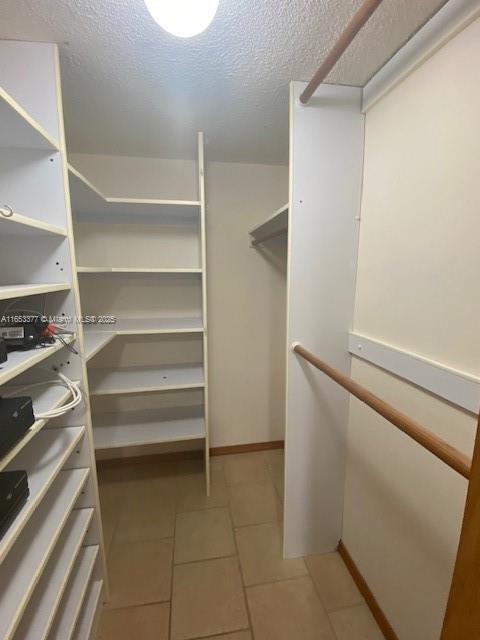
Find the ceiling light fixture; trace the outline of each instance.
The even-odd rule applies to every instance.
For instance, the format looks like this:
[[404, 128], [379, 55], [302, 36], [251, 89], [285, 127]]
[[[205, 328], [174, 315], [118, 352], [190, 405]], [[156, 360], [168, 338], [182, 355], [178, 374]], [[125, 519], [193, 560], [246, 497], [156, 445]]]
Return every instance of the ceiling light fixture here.
[[214, 18], [218, 8], [219, 0], [144, 0], [147, 7], [154, 20], [166, 31], [178, 37], [189, 38], [201, 33], [210, 25]]

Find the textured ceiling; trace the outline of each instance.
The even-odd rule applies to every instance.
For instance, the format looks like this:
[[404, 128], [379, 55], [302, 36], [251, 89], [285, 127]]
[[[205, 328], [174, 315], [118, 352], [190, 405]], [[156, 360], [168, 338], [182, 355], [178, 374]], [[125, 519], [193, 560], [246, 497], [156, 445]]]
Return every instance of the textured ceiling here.
[[[194, 157], [195, 131], [204, 130], [208, 138], [208, 159], [242, 162], [285, 163], [288, 155], [288, 84], [291, 79], [308, 80], [362, 0], [221, 0], [216, 19], [206, 32], [190, 40], [177, 39], [165, 33], [153, 22], [142, 0], [0, 0], [0, 38], [58, 42], [60, 49], [68, 149], [73, 152], [180, 158]], [[444, 4], [445, 0], [385, 0], [331, 74], [328, 81], [361, 86], [425, 22]]]

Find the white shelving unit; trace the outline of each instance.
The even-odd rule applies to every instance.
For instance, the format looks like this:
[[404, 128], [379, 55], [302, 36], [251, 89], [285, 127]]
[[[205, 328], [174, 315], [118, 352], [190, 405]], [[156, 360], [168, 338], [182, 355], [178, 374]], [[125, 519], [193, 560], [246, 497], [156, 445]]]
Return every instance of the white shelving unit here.
[[85, 346], [93, 414], [95, 448], [104, 450], [198, 440], [205, 441], [207, 492], [209, 487], [207, 337], [205, 231], [205, 203], [203, 135], [199, 133], [199, 200], [161, 200], [107, 197], [75, 168], [69, 166], [74, 227], [83, 316], [98, 319], [85, 326]]
[[107, 324], [101, 325], [95, 325], [90, 329], [86, 328], [85, 333], [85, 349], [87, 361], [94, 357], [100, 351], [112, 340], [117, 336], [141, 335], [203, 333], [203, 323], [201, 318], [134, 318], [130, 319], [117, 320], [114, 325]]
[[86, 638], [94, 637], [96, 624], [99, 618], [99, 602], [101, 602], [104, 585], [102, 580], [95, 580], [90, 582], [84, 605], [79, 618], [76, 629], [73, 636], [73, 640], [83, 640]]
[[26, 640], [46, 640], [65, 590], [74, 565], [92, 520], [93, 509], [78, 509], [72, 512], [62, 532], [61, 536], [36, 588], [34, 597], [31, 598], [20, 625], [16, 633], [16, 637]]
[[5, 300], [15, 298], [38, 295], [63, 291], [69, 291], [72, 286], [68, 283], [51, 283], [49, 284], [22, 284], [0, 285], [0, 300]]
[[251, 229], [249, 233], [251, 237], [251, 245], [254, 246], [272, 239], [282, 237], [286, 237], [288, 231], [289, 217], [289, 205], [287, 204], [275, 211], [267, 220]]
[[77, 622], [81, 614], [94, 569], [99, 550], [98, 546], [84, 546], [80, 551], [55, 618], [53, 626], [49, 634], [49, 640], [70, 640], [73, 636]]
[[2, 127], [0, 131], [0, 146], [3, 148], [16, 148], [36, 150], [55, 151], [59, 150], [58, 144], [50, 134], [23, 109], [7, 91], [0, 87], [0, 120], [2, 123]]
[[[57, 352], [64, 349], [64, 345], [60, 342], [55, 342], [54, 344], [36, 348], [28, 351], [16, 351], [9, 354], [7, 362], [0, 366], [0, 385], [4, 384], [42, 362]], [[68, 344], [74, 343], [74, 338], [70, 336], [66, 336], [64, 341]]]
[[146, 393], [154, 391], [168, 391], [198, 388], [204, 388], [203, 364], [189, 365], [160, 366], [152, 366], [130, 367], [111, 369], [95, 369], [90, 372], [90, 395], [108, 395], [142, 393]]
[[23, 235], [30, 236], [49, 235], [66, 237], [67, 233], [66, 229], [38, 220], [22, 215], [14, 211], [10, 211], [0, 207], [0, 234], [7, 236], [16, 236]]
[[[72, 509], [88, 476], [89, 469], [63, 471], [60, 477], [32, 517], [31, 526], [19, 536], [12, 551], [2, 564], [2, 573], [0, 585], [0, 609], [8, 613], [0, 619], [0, 638], [11, 638], [34, 591], [37, 583], [45, 568], [70, 515]], [[80, 513], [87, 511], [82, 509]]]
[[167, 274], [165, 275], [173, 274], [183, 275], [202, 274], [202, 269], [185, 269], [177, 268], [179, 269], [151, 268], [142, 268], [120, 267], [89, 267], [79, 266], [77, 269], [78, 273], [83, 274], [120, 274], [124, 273], [129, 274]]
[[[60, 407], [66, 403], [70, 397], [70, 393], [68, 389], [62, 385], [52, 385], [33, 388], [28, 391], [33, 403], [34, 415], [42, 414]], [[46, 419], [37, 419], [19, 442], [8, 451], [0, 460], [0, 471], [2, 471], [28, 443], [48, 422]], [[22, 386], [14, 387], [16, 386], [2, 388], [3, 397], [16, 396], [20, 396], [26, 393]]]
[[[0, 317], [36, 312], [61, 318], [72, 333], [64, 335], [65, 341], [27, 351], [11, 351], [5, 364], [0, 365], [0, 397], [31, 396], [35, 415], [39, 416], [70, 402], [71, 394], [54, 373], [59, 370], [77, 383], [83, 394], [83, 402], [56, 419], [39, 418], [13, 447], [0, 455], [0, 474], [15, 470], [27, 471], [29, 496], [0, 540], [0, 639], [5, 640], [46, 639], [53, 628], [68, 631], [62, 639], [73, 636], [90, 640], [92, 627], [108, 588], [97, 483], [82, 324], [74, 322], [80, 314], [79, 294], [69, 192], [57, 48], [52, 44], [2, 41], [0, 45], [1, 66], [0, 71]], [[65, 598], [80, 556], [88, 558], [84, 595], [92, 582], [95, 586], [94, 594], [85, 601], [77, 590], [75, 612]], [[83, 622], [76, 628], [77, 618]]]
[[97, 414], [94, 428], [95, 444], [99, 449], [129, 447], [147, 443], [155, 444], [160, 437], [163, 442], [171, 442], [201, 439], [205, 434], [205, 425], [203, 407], [185, 407], [174, 410], [163, 411], [159, 410], [150, 410], [126, 412], [120, 416], [116, 413]]

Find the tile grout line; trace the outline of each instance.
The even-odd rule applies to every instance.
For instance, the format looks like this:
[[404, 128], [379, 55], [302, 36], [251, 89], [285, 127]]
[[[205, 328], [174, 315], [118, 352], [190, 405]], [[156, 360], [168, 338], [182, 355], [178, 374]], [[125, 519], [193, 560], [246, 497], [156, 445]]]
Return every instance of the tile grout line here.
[[237, 541], [231, 508], [230, 501], [230, 496], [228, 483], [226, 481], [227, 487], [227, 506], [231, 523], [237, 560], [241, 579], [242, 589], [247, 617], [249, 626], [249, 630], [252, 638], [252, 640], [255, 640], [255, 636], [247, 594], [244, 578]]
[[307, 562], [305, 560], [305, 556], [302, 556], [304, 560], [305, 565], [307, 569], [308, 575], [313, 585], [315, 593], [316, 593], [320, 603], [327, 617], [329, 625], [331, 629], [333, 636], [333, 640], [338, 640], [338, 637], [333, 626], [332, 621], [330, 617], [330, 613], [327, 609], [318, 589], [317, 588], [316, 584]]
[[175, 494], [174, 499], [175, 503], [174, 512], [173, 535], [172, 556], [171, 574], [170, 581], [170, 596], [169, 617], [168, 640], [171, 640], [172, 636], [172, 622], [173, 600], [174, 581], [175, 559], [176, 537], [177, 514], [178, 494], [177, 484], [175, 481], [174, 485], [175, 489]]

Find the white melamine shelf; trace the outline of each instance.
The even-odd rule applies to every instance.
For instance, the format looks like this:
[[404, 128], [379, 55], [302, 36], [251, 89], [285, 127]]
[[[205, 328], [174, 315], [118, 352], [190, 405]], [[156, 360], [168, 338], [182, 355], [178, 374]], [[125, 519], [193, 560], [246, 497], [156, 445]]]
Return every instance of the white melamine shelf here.
[[[73, 636], [73, 640], [90, 640], [93, 626], [96, 614], [99, 609], [103, 590], [103, 580], [99, 580], [90, 582], [88, 593], [86, 597], [84, 606], [81, 613]], [[35, 640], [37, 639], [31, 638], [31, 640]]]
[[182, 275], [191, 275], [202, 274], [202, 269], [198, 268], [142, 268], [120, 267], [96, 267], [78, 266], [76, 271], [80, 274], [122, 274], [120, 273], [129, 274], [158, 274], [173, 275], [177, 274]]
[[77, 559], [64, 595], [61, 602], [51, 631], [49, 635], [49, 640], [71, 640], [87, 593], [95, 562], [99, 550], [99, 546], [86, 546], [81, 549]]
[[68, 291], [72, 288], [70, 283], [46, 283], [44, 284], [22, 284], [0, 285], [0, 300], [10, 299], [23, 297], [57, 292], [62, 291]]
[[157, 410], [150, 410], [116, 413], [99, 413], [94, 416], [94, 440], [96, 449], [106, 449], [190, 440], [195, 440], [205, 438], [205, 423], [203, 415], [203, 407], [182, 407], [177, 409]]
[[86, 357], [87, 361], [92, 358], [110, 342], [117, 336], [168, 334], [197, 333], [203, 333], [203, 323], [201, 318], [195, 317], [170, 317], [168, 318], [136, 318], [119, 320], [114, 324], [96, 324], [91, 326], [91, 328], [85, 328], [84, 334], [84, 338]]
[[15, 640], [46, 640], [67, 585], [74, 565], [83, 543], [93, 515], [93, 508], [74, 510], [71, 514], [53, 553], [31, 598], [15, 635]]
[[100, 352], [102, 349], [114, 339], [116, 334], [114, 332], [100, 331], [94, 331], [86, 330], [84, 333], [84, 345], [85, 357], [87, 362]]
[[[33, 403], [34, 415], [43, 413], [61, 407], [71, 396], [70, 391], [63, 385], [51, 383], [51, 385], [33, 388], [26, 390], [22, 387], [11, 386], [2, 388], [2, 397], [19, 396], [28, 396], [32, 398]], [[25, 434], [4, 457], [0, 459], [0, 471], [6, 467], [12, 460], [45, 425], [47, 420], [41, 419], [36, 421]]]
[[9, 640], [17, 627], [38, 582], [58, 541], [89, 474], [89, 469], [79, 469], [64, 471], [59, 474], [46, 496], [34, 513], [30, 521], [3, 562], [0, 583], [0, 637], [4, 640]]
[[[58, 341], [52, 345], [41, 347], [26, 351], [13, 351], [8, 354], [8, 361], [0, 365], [0, 385], [2, 385], [41, 362], [59, 350], [65, 348], [63, 343]], [[63, 336], [68, 345], [75, 340], [75, 336]]]
[[52, 151], [59, 151], [58, 143], [50, 136], [48, 132], [35, 121], [7, 92], [0, 88], [0, 147]]
[[288, 229], [288, 225], [289, 205], [287, 204], [280, 208], [265, 221], [251, 229], [249, 233], [252, 237], [252, 243], [255, 244], [260, 243], [271, 238], [278, 237], [287, 233]]
[[132, 198], [107, 197], [78, 171], [69, 164], [71, 195], [74, 213], [79, 216], [88, 216], [89, 220], [107, 221], [113, 218], [135, 220], [139, 222], [157, 223], [159, 216], [166, 215], [176, 217], [193, 216], [198, 217], [201, 203], [197, 200], [136, 199]]
[[134, 318], [117, 320], [115, 324], [111, 324], [93, 325], [91, 329], [86, 329], [85, 333], [113, 333], [116, 335], [126, 335], [168, 333], [199, 333], [203, 332], [203, 323], [201, 318], [197, 317], [167, 317], [163, 318]]
[[91, 395], [107, 395], [141, 393], [199, 388], [204, 387], [204, 379], [203, 366], [199, 364], [190, 364], [188, 365], [151, 366], [117, 368], [91, 369], [89, 373]]
[[67, 234], [66, 230], [54, 225], [19, 214], [14, 212], [13, 215], [7, 217], [2, 214], [2, 208], [0, 204], [0, 234], [7, 236], [26, 236], [55, 235], [65, 237]]
[[26, 470], [28, 475], [28, 481], [30, 492], [29, 498], [3, 537], [0, 541], [0, 564], [28, 522], [77, 444], [78, 444], [85, 431], [84, 427], [71, 427], [61, 429], [43, 430], [18, 454], [6, 470]]

